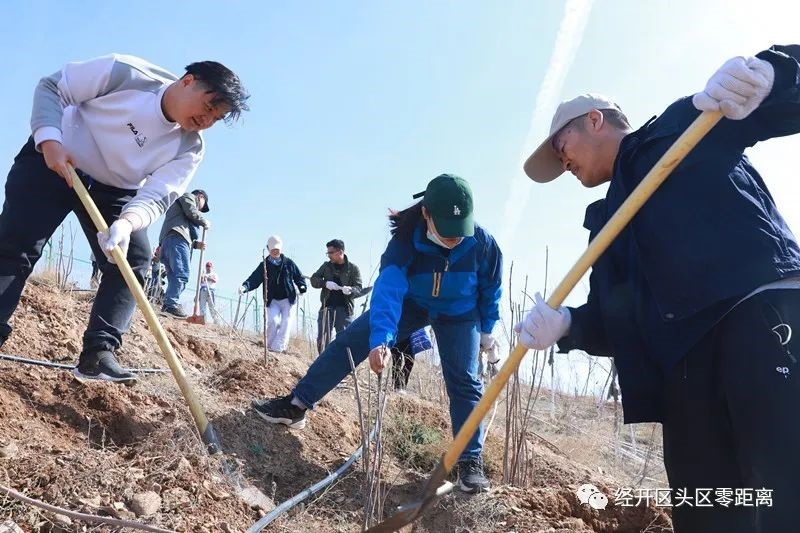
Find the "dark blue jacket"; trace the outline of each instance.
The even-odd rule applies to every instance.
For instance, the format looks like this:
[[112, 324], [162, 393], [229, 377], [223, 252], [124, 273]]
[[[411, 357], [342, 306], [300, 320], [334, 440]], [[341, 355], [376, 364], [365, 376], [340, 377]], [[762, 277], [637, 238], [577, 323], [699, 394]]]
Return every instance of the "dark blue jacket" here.
[[[296, 264], [289, 258], [281, 254], [281, 264], [276, 266], [269, 262], [267, 257], [267, 272], [268, 282], [267, 301], [266, 305], [269, 306], [272, 300], [278, 297], [278, 299], [288, 298], [291, 304], [295, 303], [297, 295], [295, 284], [298, 288], [301, 295], [308, 289], [304, 278]], [[243, 284], [247, 291], [254, 290], [263, 284], [264, 272], [264, 263], [262, 260]]]
[[[744, 154], [744, 150], [761, 140], [800, 132], [800, 46], [774, 47], [757, 55], [773, 64], [776, 75], [772, 91], [759, 108], [743, 121], [721, 120], [674, 171], [595, 264], [590, 277], [590, 292], [587, 303], [571, 310], [572, 322], [569, 335], [558, 341], [559, 350], [582, 349], [594, 355], [614, 356], [623, 396], [625, 422], [661, 421], [663, 416], [663, 377], [741, 298], [759, 286], [782, 278], [800, 275], [800, 247], [776, 207], [775, 202], [758, 172]], [[659, 116], [622, 140], [606, 198], [587, 207], [585, 223], [592, 239], [661, 156], [699, 114], [687, 97], [672, 104]]]
[[408, 298], [427, 311], [431, 318], [471, 316], [480, 323], [481, 332], [491, 333], [499, 317], [499, 303], [502, 281], [502, 254], [493, 237], [476, 223], [474, 236], [465, 238], [454, 248], [448, 251], [430, 241], [425, 234], [425, 221], [421, 222], [414, 232], [413, 242], [393, 236], [381, 258], [380, 273], [374, 285], [370, 313], [370, 349], [382, 345], [393, 346], [395, 342], [404, 299]]

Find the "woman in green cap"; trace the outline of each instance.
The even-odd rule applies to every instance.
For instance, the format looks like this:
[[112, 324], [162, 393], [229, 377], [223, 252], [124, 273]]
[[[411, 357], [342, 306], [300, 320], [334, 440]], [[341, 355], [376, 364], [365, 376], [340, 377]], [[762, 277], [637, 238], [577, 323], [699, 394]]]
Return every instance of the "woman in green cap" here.
[[[499, 318], [502, 271], [502, 254], [493, 237], [474, 222], [472, 193], [468, 183], [460, 177], [444, 174], [432, 180], [423, 193], [413, 196], [422, 200], [408, 208], [390, 215], [391, 239], [381, 259], [381, 270], [374, 286], [370, 310], [359, 317], [322, 352], [290, 394], [285, 397], [253, 401], [254, 410], [265, 420], [298, 428], [304, 427], [306, 409], [311, 408], [350, 373], [348, 347], [357, 365], [367, 358], [373, 371], [380, 373], [391, 356], [390, 349], [397, 341], [430, 324], [436, 336], [443, 374], [450, 402], [450, 412], [454, 435], [459, 430], [483, 394], [478, 370], [479, 352], [483, 348], [496, 358], [497, 342], [491, 332]], [[472, 437], [459, 460], [459, 487], [467, 493], [488, 489], [489, 483], [484, 474], [481, 454], [485, 436], [482, 425]]]

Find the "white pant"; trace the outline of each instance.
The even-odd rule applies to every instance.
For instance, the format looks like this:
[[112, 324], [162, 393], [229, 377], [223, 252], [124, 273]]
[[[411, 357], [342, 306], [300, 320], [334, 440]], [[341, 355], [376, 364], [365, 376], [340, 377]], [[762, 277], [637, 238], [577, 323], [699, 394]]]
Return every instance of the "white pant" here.
[[204, 317], [206, 316], [207, 308], [210, 307], [212, 317], [214, 324], [218, 324], [218, 314], [215, 307], [215, 289], [209, 289], [205, 286], [201, 286], [199, 298], [199, 308], [200, 315]]
[[292, 310], [293, 306], [288, 299], [272, 300], [268, 308], [268, 323], [267, 334], [270, 351], [281, 352], [287, 349], [292, 326]]

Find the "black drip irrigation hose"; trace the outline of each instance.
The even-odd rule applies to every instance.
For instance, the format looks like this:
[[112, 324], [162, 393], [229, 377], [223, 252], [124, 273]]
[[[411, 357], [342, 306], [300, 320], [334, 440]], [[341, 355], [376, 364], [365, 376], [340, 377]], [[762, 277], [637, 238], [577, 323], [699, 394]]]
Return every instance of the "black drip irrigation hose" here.
[[[347, 461], [340, 466], [337, 470], [325, 478], [313, 485], [305, 489], [290, 499], [283, 502], [249, 528], [245, 533], [258, 533], [281, 515], [307, 498], [318, 492], [332, 483], [342, 475], [354, 462], [360, 458], [363, 452], [363, 443], [350, 457]], [[375, 436], [377, 425], [374, 425], [368, 441], [372, 441]]]
[[[4, 354], [0, 354], [0, 360], [4, 360], [26, 364], [54, 368], [70, 370], [74, 369], [75, 365], [51, 362], [52, 361], [38, 360]], [[163, 373], [168, 372], [168, 369], [154, 368], [126, 368], [125, 370], [129, 372], [146, 374], [147, 373]]]

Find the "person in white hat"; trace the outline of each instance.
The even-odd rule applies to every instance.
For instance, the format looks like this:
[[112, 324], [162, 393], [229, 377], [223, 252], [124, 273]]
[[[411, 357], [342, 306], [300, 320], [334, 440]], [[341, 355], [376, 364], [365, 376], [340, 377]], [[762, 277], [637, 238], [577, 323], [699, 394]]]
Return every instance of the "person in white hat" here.
[[[268, 349], [274, 352], [286, 353], [291, 333], [293, 318], [292, 309], [297, 300], [297, 295], [305, 293], [307, 289], [304, 277], [293, 260], [282, 254], [283, 244], [281, 238], [275, 234], [268, 238], [267, 247], [269, 254], [266, 258], [267, 286], [266, 306], [268, 310], [267, 329]], [[240, 295], [255, 289], [264, 283], [264, 263], [260, 262], [249, 277], [242, 285], [239, 290]]]
[[[800, 469], [800, 424], [794, 423], [800, 404], [800, 343], [792, 333], [800, 327], [800, 249], [765, 184], [743, 151], [762, 139], [800, 133], [800, 46], [775, 46], [751, 58], [734, 57], [713, 74], [703, 91], [675, 102], [634, 132], [619, 107], [607, 98], [589, 93], [559, 105], [548, 136], [525, 163], [524, 172], [537, 183], [549, 182], [568, 170], [586, 187], [608, 184], [606, 197], [588, 207], [584, 224], [593, 238], [659, 158], [702, 111], [721, 111], [724, 116], [661, 186], [593, 267], [587, 304], [552, 309], [537, 294], [535, 306], [516, 327], [521, 343], [532, 349], [545, 349], [557, 342], [560, 353], [579, 348], [595, 355], [615, 357], [622, 394], [626, 422], [659, 422], [663, 423], [664, 461], [674, 501], [688, 496], [702, 505], [679, 505], [672, 512], [675, 532], [795, 531], [800, 488], [795, 478]], [[719, 491], [748, 490], [754, 499], [743, 505], [724, 505]]]

